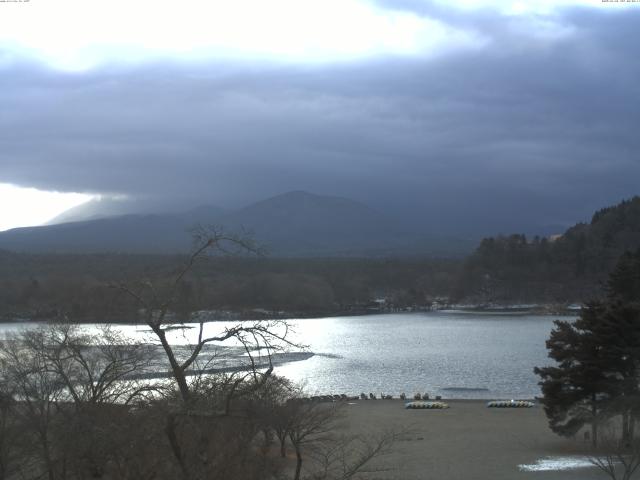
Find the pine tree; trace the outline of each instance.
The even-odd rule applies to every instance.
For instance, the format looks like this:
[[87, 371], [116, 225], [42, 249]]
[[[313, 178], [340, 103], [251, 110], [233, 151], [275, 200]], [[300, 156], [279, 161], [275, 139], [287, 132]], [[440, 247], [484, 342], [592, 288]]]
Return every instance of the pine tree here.
[[636, 252], [624, 254], [611, 274], [606, 289], [607, 295], [605, 300], [588, 304], [575, 322], [557, 321], [547, 344], [549, 355], [556, 362], [556, 366], [533, 369], [542, 378], [540, 383], [544, 397], [542, 401], [552, 430], [560, 435], [571, 436], [586, 424], [591, 424], [593, 443], [597, 444], [597, 425], [603, 419], [622, 416], [622, 440], [627, 441], [633, 437], [635, 423], [640, 416], [640, 249]]
[[622, 255], [616, 266], [610, 275], [607, 284], [607, 294], [609, 302], [621, 302], [633, 304], [640, 303], [640, 248], [635, 253], [627, 252]]
[[635, 421], [640, 417], [640, 310], [637, 304], [628, 304], [617, 302], [608, 306], [598, 325], [596, 333], [606, 347], [604, 353], [607, 359], [606, 364], [608, 368], [607, 373], [610, 384], [611, 399], [606, 412], [609, 416], [621, 415], [622, 419], [622, 440], [627, 443], [633, 434]]
[[614, 389], [614, 399], [609, 408], [612, 414], [622, 415], [622, 439], [626, 444], [633, 437], [635, 423], [640, 417], [640, 249], [633, 253], [624, 253], [607, 281], [607, 309], [598, 325], [598, 334], [607, 346], [606, 352], [611, 368], [608, 373]]
[[565, 321], [555, 321], [556, 326], [546, 344], [549, 351], [549, 357], [556, 361], [556, 366], [537, 368], [533, 370], [543, 379], [540, 383], [543, 395], [542, 402], [552, 430], [559, 435], [574, 436], [584, 425], [589, 424], [592, 430], [592, 441], [596, 446], [598, 435], [597, 427], [599, 416], [609, 400], [609, 383], [602, 367], [603, 359], [603, 350], [593, 335], [593, 327], [604, 310], [602, 303], [592, 303], [583, 310], [580, 319], [573, 323]]

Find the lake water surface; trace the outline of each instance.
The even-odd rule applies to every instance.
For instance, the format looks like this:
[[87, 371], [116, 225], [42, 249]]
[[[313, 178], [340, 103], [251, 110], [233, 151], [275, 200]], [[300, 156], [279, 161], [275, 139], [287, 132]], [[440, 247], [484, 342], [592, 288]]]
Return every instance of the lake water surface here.
[[[544, 344], [553, 326], [553, 317], [522, 315], [514, 316], [440, 312], [424, 312], [292, 320], [295, 341], [306, 345], [314, 355], [310, 358], [277, 366], [275, 373], [303, 383], [309, 393], [316, 394], [370, 392], [392, 394], [424, 392], [449, 398], [532, 398], [540, 393], [533, 367], [550, 364]], [[117, 325], [117, 329], [134, 338], [153, 340], [146, 327], [139, 325]], [[188, 343], [196, 333], [195, 329], [172, 333], [174, 343]], [[0, 337], [26, 326], [19, 324], [0, 324]], [[207, 331], [214, 333], [233, 323], [227, 322], [207, 323]]]
[[499, 316], [429, 312], [412, 314], [398, 314], [302, 320], [297, 323], [302, 338], [316, 355], [305, 361], [286, 364], [278, 369], [278, 373], [295, 380], [305, 382], [309, 391], [348, 393], [370, 392], [391, 394], [425, 392], [450, 398], [529, 398], [541, 394], [532, 367], [550, 364], [544, 344], [553, 326], [553, 318], [544, 316]]

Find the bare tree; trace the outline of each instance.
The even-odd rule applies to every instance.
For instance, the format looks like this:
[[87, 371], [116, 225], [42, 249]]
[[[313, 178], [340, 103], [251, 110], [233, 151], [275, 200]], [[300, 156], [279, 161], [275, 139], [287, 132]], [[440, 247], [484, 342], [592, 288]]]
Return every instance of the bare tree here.
[[247, 236], [242, 236], [225, 233], [222, 229], [217, 227], [205, 228], [194, 229], [194, 249], [185, 262], [171, 277], [168, 281], [158, 282], [147, 279], [134, 286], [122, 282], [112, 286], [134, 299], [139, 305], [144, 313], [144, 320], [158, 339], [169, 363], [172, 375], [177, 384], [183, 403], [188, 404], [191, 398], [189, 383], [187, 378], [203, 348], [209, 344], [218, 344], [233, 340], [245, 347], [251, 370], [256, 372], [254, 352], [266, 352], [270, 363], [271, 352], [290, 342], [287, 338], [289, 328], [286, 322], [279, 320], [240, 323], [232, 327], [228, 327], [216, 335], [205, 336], [205, 322], [202, 318], [199, 322], [197, 339], [193, 344], [189, 353], [181, 358], [166, 336], [171, 326], [170, 318], [177, 301], [181, 287], [187, 276], [195, 267], [197, 263], [212, 254], [231, 254], [246, 253], [261, 254], [262, 250]]
[[294, 480], [300, 480], [303, 462], [303, 453], [306, 447], [326, 441], [336, 427], [336, 420], [338, 419], [341, 405], [337, 403], [333, 403], [325, 404], [317, 402], [304, 403], [299, 401], [290, 401], [287, 405], [287, 409], [283, 415], [288, 418], [287, 434], [296, 454], [296, 467], [294, 476]]
[[105, 404], [128, 404], [140, 396], [152, 391], [156, 391], [158, 387], [144, 384], [136, 380], [149, 371], [149, 365], [154, 355], [153, 346], [135, 342], [106, 325], [99, 327], [98, 333], [87, 333], [79, 326], [66, 323], [54, 323], [38, 329], [24, 332], [18, 339], [25, 347], [33, 352], [38, 351], [45, 358], [44, 366], [51, 375], [56, 375], [64, 386], [64, 391], [79, 409], [84, 405]]
[[349, 480], [357, 477], [362, 474], [374, 472], [378, 473], [389, 469], [378, 465], [372, 465], [376, 460], [390, 452], [400, 433], [390, 431], [371, 436], [357, 435], [342, 435], [320, 443], [311, 453], [316, 470], [308, 478], [312, 480]]
[[18, 404], [14, 409], [21, 422], [38, 442], [41, 462], [31, 462], [35, 465], [41, 464], [46, 468], [49, 478], [64, 478], [74, 471], [81, 479], [88, 469], [94, 476], [98, 475], [119, 449], [110, 440], [114, 435], [114, 425], [127, 423], [128, 404], [135, 399], [140, 399], [157, 387], [131, 379], [130, 375], [138, 375], [146, 370], [151, 354], [150, 347], [124, 338], [108, 327], [103, 327], [98, 334], [85, 333], [79, 326], [57, 323], [31, 330], [27, 329], [5, 341], [0, 348], [2, 371], [11, 390], [11, 397]]
[[[256, 480], [276, 477], [284, 462], [265, 454], [267, 443], [274, 433], [280, 440], [281, 453], [286, 453], [287, 441], [296, 452], [295, 479], [301, 480], [304, 460], [308, 479], [351, 479], [391, 445], [392, 436], [381, 436], [369, 441], [361, 437], [336, 436], [340, 404], [305, 403], [293, 400], [299, 392], [287, 380], [273, 376], [272, 352], [293, 345], [288, 337], [289, 327], [285, 321], [241, 322], [210, 335], [203, 319], [198, 321], [193, 342], [185, 347], [172, 344], [170, 332], [177, 327], [172, 324], [176, 311], [187, 312], [189, 308], [181, 294], [185, 280], [209, 253], [259, 252], [251, 242], [217, 229], [196, 231], [196, 247], [182, 266], [169, 277], [129, 284], [121, 283], [112, 286], [135, 301], [161, 347], [161, 357], [166, 357], [174, 388], [161, 391], [163, 395], [146, 395], [150, 390], [157, 391], [158, 385], [140, 383], [135, 379], [144, 377], [157, 346], [134, 344], [108, 327], [98, 334], [87, 333], [81, 327], [57, 324], [24, 333], [0, 345], [1, 371], [11, 389], [10, 399], [17, 401], [19, 415], [38, 449], [25, 478], [36, 478], [43, 473], [51, 480], [95, 478], [126, 479], [173, 479], [198, 480], [209, 478]], [[245, 362], [232, 372], [219, 373], [220, 357], [214, 351], [230, 345], [244, 353]]]
[[[368, 435], [356, 435], [341, 433], [344, 404], [332, 402], [328, 403], [303, 401], [299, 398], [292, 398], [277, 413], [273, 428], [280, 441], [281, 455], [286, 454], [284, 438], [285, 433], [296, 454], [296, 463], [293, 475], [294, 480], [306, 479], [311, 480], [349, 480], [367, 472], [379, 472], [385, 470], [380, 465], [371, 467], [373, 461], [389, 452], [399, 434], [395, 432], [385, 432]], [[303, 463], [306, 467], [303, 473]]]
[[13, 394], [19, 402], [19, 407], [15, 409], [16, 415], [22, 426], [27, 429], [33, 434], [34, 440], [35, 452], [40, 459], [46, 475], [51, 480], [56, 480], [58, 459], [55, 450], [55, 443], [52, 438], [53, 427], [58, 402], [62, 396], [64, 388], [60, 378], [51, 372], [47, 365], [47, 360], [43, 351], [31, 349], [14, 337], [4, 341], [0, 345], [0, 362], [4, 376]]
[[589, 457], [590, 462], [608, 476], [612, 480], [630, 480], [634, 474], [640, 467], [640, 438], [634, 437], [630, 437], [620, 439], [610, 421], [604, 430], [601, 426], [601, 439], [599, 451]]
[[16, 413], [16, 403], [5, 379], [0, 376], [0, 480], [6, 480], [10, 478], [17, 469], [17, 462], [18, 458], [17, 445], [20, 435], [15, 419]]
[[[166, 409], [165, 434], [184, 479], [199, 478], [221, 471], [211, 471], [212, 459], [226, 454], [225, 468], [235, 464], [229, 461], [232, 453], [245, 455], [247, 446], [255, 436], [258, 424], [245, 409], [244, 417], [229, 419], [232, 399], [262, 389], [273, 371], [272, 352], [292, 344], [288, 338], [289, 326], [284, 320], [241, 322], [212, 335], [205, 333], [205, 319], [199, 318], [196, 339], [187, 348], [173, 346], [167, 333], [176, 328], [171, 324], [177, 310], [184, 316], [186, 306], [178, 302], [183, 285], [198, 263], [215, 254], [232, 255], [240, 253], [260, 254], [262, 252], [249, 237], [226, 234], [221, 228], [200, 228], [194, 231], [194, 249], [181, 267], [167, 278], [156, 280], [146, 279], [136, 284], [117, 283], [114, 287], [136, 301], [144, 315], [144, 320], [158, 340], [169, 364], [170, 372], [177, 386], [179, 402]], [[200, 361], [207, 347], [231, 343], [244, 349], [247, 361], [236, 375], [232, 375], [225, 384], [203, 381], [200, 374], [215, 371], [214, 357], [210, 357], [203, 369]], [[223, 412], [212, 408], [211, 399], [225, 394], [225, 407]], [[229, 424], [234, 424], [236, 434], [226, 437], [232, 430]], [[264, 361], [258, 362], [256, 356], [266, 357], [266, 366]], [[252, 464], [243, 456], [243, 463]], [[194, 456], [194, 452], [200, 452], [200, 456]]]

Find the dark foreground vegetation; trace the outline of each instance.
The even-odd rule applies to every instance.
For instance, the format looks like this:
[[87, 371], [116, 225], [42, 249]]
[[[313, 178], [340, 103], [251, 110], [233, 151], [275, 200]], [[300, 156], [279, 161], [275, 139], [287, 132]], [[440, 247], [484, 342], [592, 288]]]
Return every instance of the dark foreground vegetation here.
[[182, 390], [176, 381], [142, 382], [131, 377], [146, 372], [150, 351], [146, 346], [133, 344], [107, 330], [93, 336], [85, 335], [75, 326], [56, 324], [3, 341], [0, 352], [0, 479], [47, 479], [51, 480], [96, 478], [113, 479], [278, 479], [283, 478], [346, 479], [355, 477], [367, 465], [391, 446], [395, 434], [385, 433], [372, 437], [349, 436], [340, 426], [341, 403], [302, 402], [300, 390], [285, 379], [249, 369], [227, 375], [192, 376]]

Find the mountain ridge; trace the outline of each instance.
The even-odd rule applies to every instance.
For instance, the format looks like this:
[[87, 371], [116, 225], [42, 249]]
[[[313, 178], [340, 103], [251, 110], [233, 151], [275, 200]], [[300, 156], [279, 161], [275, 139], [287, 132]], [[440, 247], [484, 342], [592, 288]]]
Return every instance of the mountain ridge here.
[[264, 244], [271, 253], [278, 256], [376, 256], [395, 255], [432, 250], [443, 252], [445, 256], [459, 254], [466, 247], [442, 240], [433, 241], [408, 230], [393, 219], [362, 203], [347, 198], [313, 194], [305, 191], [292, 191], [256, 202], [234, 211], [225, 212], [217, 207], [207, 205], [193, 208], [180, 213], [156, 214], [131, 214], [35, 227], [26, 227], [0, 232], [0, 248], [31, 253], [92, 253], [111, 252], [134, 253], [183, 253], [190, 250], [192, 239], [188, 229], [198, 224], [210, 224], [221, 225], [232, 231], [251, 230], [257, 243]]

